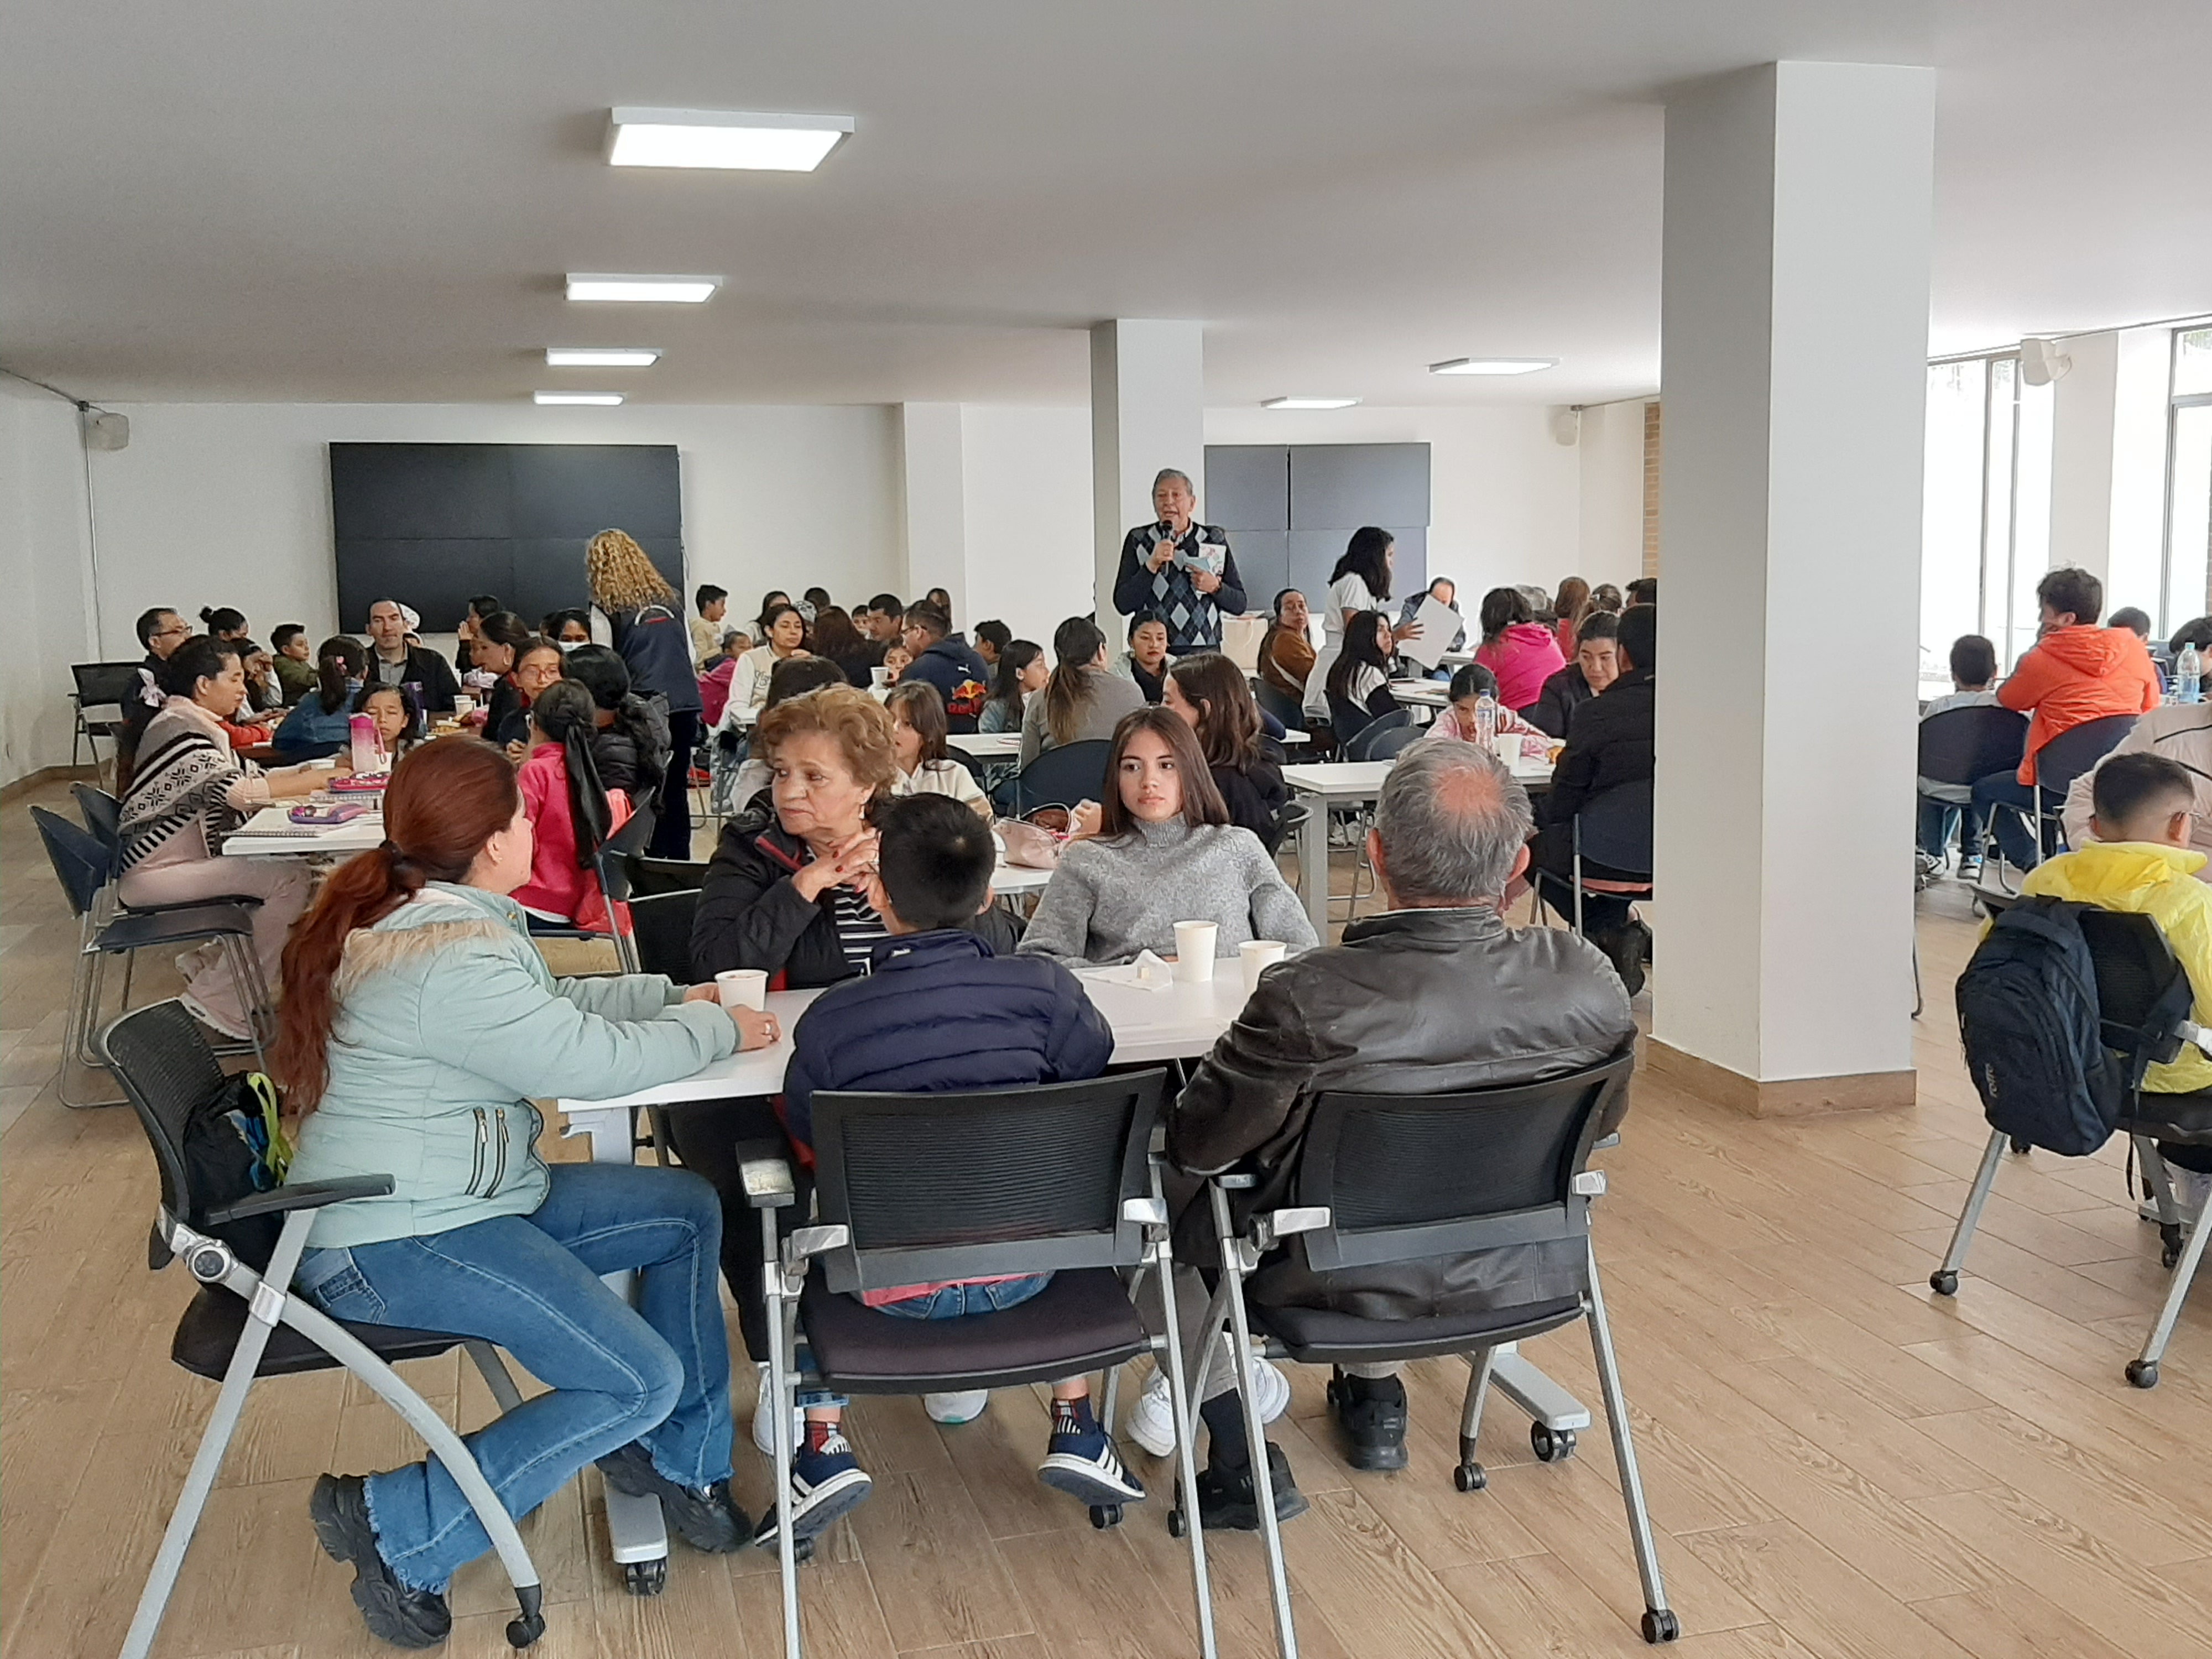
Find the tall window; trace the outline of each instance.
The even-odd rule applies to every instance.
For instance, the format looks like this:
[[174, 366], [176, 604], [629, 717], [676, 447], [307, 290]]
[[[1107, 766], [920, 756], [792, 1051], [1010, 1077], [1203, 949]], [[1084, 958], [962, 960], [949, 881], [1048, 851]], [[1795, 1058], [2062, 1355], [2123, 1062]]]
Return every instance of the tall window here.
[[2169, 434], [2164, 585], [2166, 629], [2176, 629], [2190, 619], [2212, 612], [2212, 328], [2176, 331], [2174, 335]]
[[1924, 687], [1948, 687], [1948, 650], [1960, 635], [1978, 632], [1992, 640], [2005, 670], [2034, 641], [2038, 617], [2033, 588], [2048, 566], [2052, 400], [2050, 386], [2028, 386], [2021, 380], [2016, 356], [1966, 359], [1929, 366], [1925, 439], [1920, 674]]

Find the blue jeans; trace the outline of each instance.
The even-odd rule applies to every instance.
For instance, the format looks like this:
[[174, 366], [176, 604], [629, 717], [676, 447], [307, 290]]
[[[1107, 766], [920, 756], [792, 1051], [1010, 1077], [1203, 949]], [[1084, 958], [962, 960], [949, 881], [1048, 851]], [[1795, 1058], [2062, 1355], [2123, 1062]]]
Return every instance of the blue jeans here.
[[[485, 1478], [512, 1516], [526, 1516], [588, 1462], [638, 1440], [665, 1478], [690, 1487], [728, 1478], [732, 1441], [726, 1339], [717, 1281], [721, 1211], [713, 1188], [690, 1172], [609, 1164], [553, 1164], [550, 1194], [532, 1215], [491, 1218], [437, 1234], [307, 1253], [294, 1284], [302, 1296], [337, 1318], [439, 1330], [486, 1339], [504, 1349], [550, 1389], [465, 1438]], [[434, 1459], [369, 1477], [366, 1496], [381, 1557], [403, 1584], [441, 1592], [457, 1568], [488, 1550], [489, 1540], [454, 1480]], [[635, 1308], [606, 1287], [599, 1274], [640, 1269]]]
[[1965, 856], [1978, 859], [1982, 856], [1987, 823], [1984, 809], [1978, 804], [1950, 802], [1923, 794], [1918, 797], [1918, 844], [1920, 852], [1939, 859], [1947, 854], [1954, 832], [1964, 817], [1964, 835], [1960, 844]]
[[1040, 1273], [992, 1283], [969, 1283], [949, 1285], [923, 1295], [884, 1304], [876, 1310], [892, 1316], [922, 1320], [940, 1320], [1000, 1311], [1024, 1303], [1042, 1292], [1050, 1282], [1050, 1273]]
[[[2032, 827], [2035, 809], [2034, 787], [2019, 782], [2014, 773], [2008, 771], [1984, 777], [1972, 785], [1972, 806], [1991, 824], [2005, 860], [2020, 870], [2034, 868], [2043, 855], [2039, 836]], [[2060, 803], [2055, 797], [2048, 803], [2054, 812]], [[1998, 806], [2016, 807], [2018, 811], [1995, 810]]]

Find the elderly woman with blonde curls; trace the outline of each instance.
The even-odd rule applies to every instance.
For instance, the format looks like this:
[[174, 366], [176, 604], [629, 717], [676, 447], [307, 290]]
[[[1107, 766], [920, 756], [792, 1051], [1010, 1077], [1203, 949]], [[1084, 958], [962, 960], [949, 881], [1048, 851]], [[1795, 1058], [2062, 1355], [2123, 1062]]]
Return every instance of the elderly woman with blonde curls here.
[[665, 698], [672, 751], [658, 802], [658, 820], [647, 852], [653, 857], [688, 860], [691, 857], [691, 824], [689, 793], [692, 758], [702, 735], [702, 697], [691, 661], [690, 635], [678, 599], [639, 544], [620, 529], [609, 529], [592, 538], [585, 550], [593, 640], [613, 647], [629, 666], [633, 692], [643, 698]]

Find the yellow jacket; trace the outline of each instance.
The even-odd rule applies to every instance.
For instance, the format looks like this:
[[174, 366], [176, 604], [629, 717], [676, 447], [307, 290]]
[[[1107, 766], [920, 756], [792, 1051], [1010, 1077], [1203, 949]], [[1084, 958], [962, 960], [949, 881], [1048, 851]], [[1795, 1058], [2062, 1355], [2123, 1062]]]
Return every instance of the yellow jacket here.
[[[2042, 863], [2021, 882], [2022, 894], [2092, 904], [2102, 908], [2148, 915], [2156, 921], [2195, 989], [2194, 1020], [2212, 1023], [2212, 888], [2192, 878], [2207, 862], [2206, 854], [2152, 842], [2092, 843]], [[2174, 1063], [2150, 1067], [2143, 1085], [2148, 1091], [2184, 1093], [2212, 1089], [2212, 1060], [2192, 1045], [2185, 1045]]]

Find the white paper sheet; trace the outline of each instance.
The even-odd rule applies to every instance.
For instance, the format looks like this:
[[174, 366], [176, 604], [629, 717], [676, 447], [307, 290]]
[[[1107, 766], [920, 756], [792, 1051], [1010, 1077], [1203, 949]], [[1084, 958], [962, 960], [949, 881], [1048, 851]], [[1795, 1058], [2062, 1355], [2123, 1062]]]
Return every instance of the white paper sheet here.
[[1431, 596], [1425, 599], [1414, 618], [1421, 626], [1422, 633], [1401, 643], [1398, 653], [1407, 659], [1419, 663], [1425, 669], [1434, 670], [1464, 624], [1464, 618], [1455, 611]]

